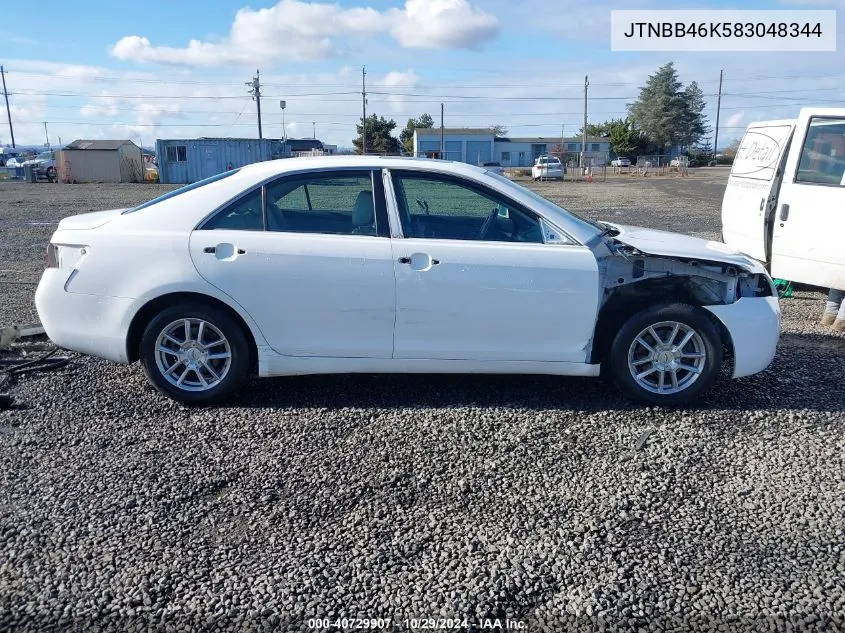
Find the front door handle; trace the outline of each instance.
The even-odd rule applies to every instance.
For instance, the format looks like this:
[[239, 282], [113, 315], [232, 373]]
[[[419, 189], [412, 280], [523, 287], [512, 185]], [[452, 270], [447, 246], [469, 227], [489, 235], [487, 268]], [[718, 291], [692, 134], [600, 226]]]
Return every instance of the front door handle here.
[[788, 218], [790, 209], [789, 204], [782, 204], [779, 218], [781, 222], [785, 222]]
[[[428, 258], [428, 262], [431, 266], [440, 264], [440, 260], [432, 258], [426, 255], [421, 255], [417, 254], [418, 258], [417, 263], [420, 264], [419, 257]], [[403, 256], [398, 258], [398, 262], [404, 264], [413, 264], [413, 258], [408, 256]]]
[[[224, 244], [221, 252], [220, 250], [221, 257], [230, 257], [232, 251], [225, 247], [231, 247], [231, 245]], [[218, 249], [214, 246], [204, 247], [203, 252], [207, 254], [218, 254]], [[233, 248], [234, 252], [235, 252], [239, 255], [247, 254], [245, 250], [241, 248]]]

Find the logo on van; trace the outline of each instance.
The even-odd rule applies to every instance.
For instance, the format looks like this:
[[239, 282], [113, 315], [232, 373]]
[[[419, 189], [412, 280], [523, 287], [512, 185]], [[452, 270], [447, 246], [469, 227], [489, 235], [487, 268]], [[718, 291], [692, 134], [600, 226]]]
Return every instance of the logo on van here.
[[781, 153], [781, 146], [778, 139], [763, 133], [749, 130], [744, 137], [735, 157], [732, 174], [741, 176], [756, 174], [768, 170], [774, 170], [776, 166]]

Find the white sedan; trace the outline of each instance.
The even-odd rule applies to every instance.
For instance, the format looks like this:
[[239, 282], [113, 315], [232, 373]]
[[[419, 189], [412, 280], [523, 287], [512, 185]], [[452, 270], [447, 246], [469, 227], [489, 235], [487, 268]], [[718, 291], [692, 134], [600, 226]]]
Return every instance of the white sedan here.
[[343, 156], [268, 161], [229, 171], [174, 191], [137, 207], [81, 214], [61, 221], [48, 246], [45, 269], [36, 294], [36, 306], [47, 335], [60, 347], [122, 363], [140, 362], [151, 384], [182, 403], [201, 404], [226, 399], [250, 374], [261, 376], [364, 372], [552, 374], [566, 376], [610, 375], [628, 397], [659, 405], [685, 405], [712, 386], [727, 358], [734, 378], [761, 372], [772, 361], [779, 336], [780, 312], [774, 283], [760, 264], [721, 244], [670, 233], [585, 220], [504, 177], [474, 166], [439, 160]]
[[549, 157], [543, 156], [536, 159], [535, 165], [532, 168], [532, 176], [533, 180], [537, 181], [541, 179], [559, 179], [563, 180], [565, 172], [564, 167], [559, 157]]

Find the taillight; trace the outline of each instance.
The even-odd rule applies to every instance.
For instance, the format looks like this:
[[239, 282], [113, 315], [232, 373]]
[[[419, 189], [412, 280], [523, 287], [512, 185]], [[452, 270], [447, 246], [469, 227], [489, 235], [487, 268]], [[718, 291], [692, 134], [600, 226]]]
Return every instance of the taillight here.
[[47, 250], [45, 256], [45, 268], [58, 268], [58, 247], [52, 243], [48, 245]]

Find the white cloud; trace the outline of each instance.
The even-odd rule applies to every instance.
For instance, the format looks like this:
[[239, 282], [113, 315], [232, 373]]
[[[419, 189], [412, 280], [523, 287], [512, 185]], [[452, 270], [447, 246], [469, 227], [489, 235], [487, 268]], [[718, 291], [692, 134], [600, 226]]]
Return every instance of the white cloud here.
[[735, 129], [741, 127], [741, 125], [745, 115], [745, 112], [741, 110], [741, 111], [735, 113], [728, 117], [725, 122], [725, 127], [728, 129]]
[[499, 33], [498, 21], [495, 16], [469, 4], [466, 0], [407, 0], [404, 10], [392, 9], [388, 13], [393, 23], [391, 30], [393, 37], [403, 46], [409, 48], [476, 48], [481, 44], [495, 37]]
[[[406, 71], [394, 71], [390, 72], [381, 79], [376, 81], [377, 88], [383, 88], [385, 92], [409, 92], [420, 83], [420, 77], [412, 70]], [[407, 100], [404, 95], [388, 95], [388, 102], [393, 112], [401, 112]]]
[[118, 100], [114, 97], [107, 94], [105, 96], [93, 97], [91, 102], [82, 107], [80, 110], [81, 115], [88, 118], [105, 117], [115, 116], [118, 111]]
[[142, 103], [137, 105], [135, 109], [137, 117], [137, 125], [144, 126], [156, 125], [168, 118], [183, 118], [182, 108], [178, 104], [172, 103]]
[[382, 12], [369, 8], [344, 9], [340, 5], [296, 0], [282, 0], [272, 7], [258, 10], [243, 8], [238, 11], [228, 35], [216, 41], [190, 40], [185, 47], [155, 46], [146, 36], [134, 35], [123, 37], [111, 48], [111, 54], [118, 59], [181, 65], [208, 66], [233, 65], [254, 65], [257, 59], [302, 61], [333, 58], [343, 54], [343, 38], [351, 36], [367, 37], [387, 32], [402, 46], [408, 48], [456, 48], [475, 49], [498, 34], [498, 22], [496, 17], [470, 4], [468, 0], [407, 0], [403, 9], [392, 8]]

